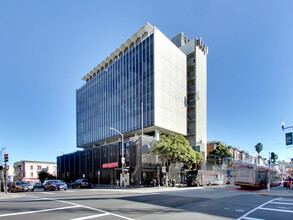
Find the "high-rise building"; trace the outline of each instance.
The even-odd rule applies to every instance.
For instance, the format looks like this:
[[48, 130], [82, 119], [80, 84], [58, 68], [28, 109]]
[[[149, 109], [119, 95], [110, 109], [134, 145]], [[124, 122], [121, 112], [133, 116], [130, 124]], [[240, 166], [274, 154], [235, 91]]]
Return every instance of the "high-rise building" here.
[[179, 48], [182, 51], [186, 54], [187, 58], [187, 138], [191, 145], [194, 149], [203, 153], [204, 158], [206, 158], [207, 134], [207, 59], [208, 49], [201, 39], [196, 39], [190, 40], [182, 32], [175, 36], [172, 40]]
[[107, 183], [114, 182], [118, 179], [121, 172], [122, 136], [124, 141], [125, 163], [129, 184], [143, 184], [156, 175], [154, 164], [158, 161], [149, 154], [149, 146], [153, 140], [157, 140], [160, 133], [168, 133], [172, 132], [186, 136], [195, 150], [201, 151], [205, 156], [206, 148], [206, 61], [207, 47], [199, 40], [195, 39], [190, 41], [186, 36], [177, 37], [179, 43], [170, 41], [159, 29], [148, 23], [82, 78], [86, 83], [76, 91], [77, 131], [77, 147], [85, 150], [57, 157], [58, 171], [58, 177], [69, 180], [87, 177], [95, 183]]

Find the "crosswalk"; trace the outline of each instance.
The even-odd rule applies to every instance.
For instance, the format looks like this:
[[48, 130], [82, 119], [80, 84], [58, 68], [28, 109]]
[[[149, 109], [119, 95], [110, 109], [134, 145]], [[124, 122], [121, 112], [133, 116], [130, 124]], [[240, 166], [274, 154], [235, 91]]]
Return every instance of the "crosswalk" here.
[[263, 204], [248, 212], [236, 220], [251, 220], [270, 219], [293, 219], [293, 200], [291, 199], [281, 198], [277, 198], [269, 201]]

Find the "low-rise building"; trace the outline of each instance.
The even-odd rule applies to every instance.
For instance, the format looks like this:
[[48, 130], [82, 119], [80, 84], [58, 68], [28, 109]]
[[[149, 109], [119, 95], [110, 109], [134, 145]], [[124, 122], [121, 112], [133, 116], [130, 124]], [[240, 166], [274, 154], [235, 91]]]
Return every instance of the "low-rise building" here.
[[35, 161], [24, 160], [17, 162], [14, 163], [14, 169], [15, 173], [14, 177], [14, 181], [19, 180], [27, 181], [32, 182], [39, 182], [39, 180], [38, 175], [40, 171], [45, 171], [54, 176], [57, 176], [57, 166], [56, 162]]
[[218, 147], [216, 146], [222, 145], [226, 146], [228, 148], [232, 155], [232, 159], [236, 162], [244, 162], [256, 164], [263, 166], [266, 166], [266, 158], [263, 158], [260, 156], [253, 155], [248, 153], [247, 151], [241, 150], [240, 149], [230, 145], [226, 145], [224, 142], [218, 141], [211, 141], [207, 143], [207, 154], [211, 151], [216, 149]]

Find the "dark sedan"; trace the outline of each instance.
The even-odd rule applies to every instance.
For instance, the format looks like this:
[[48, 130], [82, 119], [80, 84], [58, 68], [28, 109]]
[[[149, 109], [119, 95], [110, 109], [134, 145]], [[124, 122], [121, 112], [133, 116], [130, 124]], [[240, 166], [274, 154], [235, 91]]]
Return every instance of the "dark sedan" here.
[[63, 182], [60, 180], [49, 180], [51, 181], [46, 181], [43, 186], [44, 187], [44, 191], [59, 190], [64, 189], [62, 190], [67, 190], [67, 184]]
[[92, 186], [92, 185], [89, 181], [88, 179], [80, 179], [76, 180], [73, 184], [72, 182], [72, 188], [91, 188]]

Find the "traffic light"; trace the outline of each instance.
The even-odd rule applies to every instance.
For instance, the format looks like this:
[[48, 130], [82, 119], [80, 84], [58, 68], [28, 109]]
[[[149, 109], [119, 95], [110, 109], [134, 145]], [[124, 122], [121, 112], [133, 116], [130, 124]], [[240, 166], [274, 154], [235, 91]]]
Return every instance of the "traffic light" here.
[[275, 153], [273, 151], [271, 154], [271, 162], [274, 163], [275, 163], [276, 158], [275, 157]]
[[157, 163], [156, 165], [156, 169], [159, 170], [161, 169], [161, 164]]
[[8, 156], [8, 154], [4, 154], [4, 162], [8, 162], [9, 161]]

